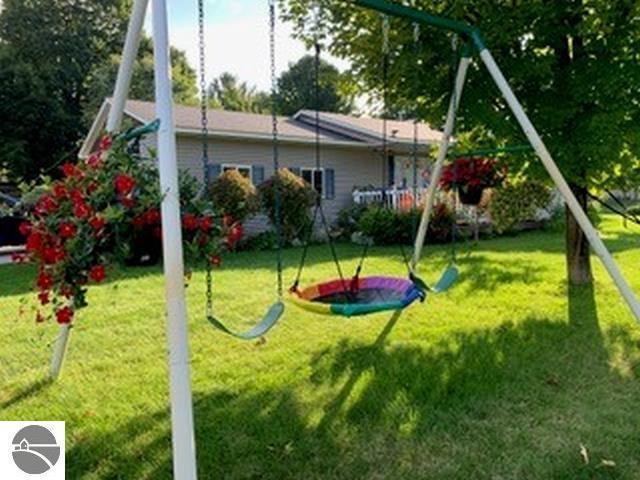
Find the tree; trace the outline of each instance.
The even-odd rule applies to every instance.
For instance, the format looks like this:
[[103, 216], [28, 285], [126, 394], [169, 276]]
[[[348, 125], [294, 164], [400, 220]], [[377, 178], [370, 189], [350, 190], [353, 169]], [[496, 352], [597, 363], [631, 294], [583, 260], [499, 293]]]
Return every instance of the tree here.
[[[608, 0], [549, 2], [486, 2], [482, 0], [416, 0], [413, 4], [418, 8], [476, 24], [483, 32], [489, 46], [557, 162], [581, 205], [586, 209], [589, 189], [605, 186], [618, 187], [630, 171], [638, 171], [638, 163], [640, 99], [640, 24], [635, 3], [624, 0]], [[455, 63], [452, 59], [451, 35], [432, 28], [421, 28], [419, 46], [414, 47], [412, 25], [400, 19], [391, 19], [389, 93], [392, 104], [409, 104], [418, 117], [433, 124], [441, 124], [446, 110]], [[377, 13], [355, 8], [351, 4], [322, 0], [322, 24], [330, 30], [330, 50], [334, 55], [351, 59], [361, 89], [381, 91], [381, 19]], [[464, 131], [483, 124], [499, 144], [523, 143], [523, 135], [489, 76], [481, 70], [476, 56], [465, 90], [459, 128]], [[575, 284], [592, 282], [588, 243], [572, 215], [567, 211], [566, 253], [569, 281]], [[293, 22], [298, 36], [309, 40], [313, 26], [307, 15], [312, 3], [308, 0], [286, 0], [285, 18]], [[548, 179], [539, 161], [523, 162], [511, 166], [526, 175]]]
[[[90, 125], [104, 99], [112, 95], [121, 58], [121, 54], [114, 54], [104, 63], [97, 65], [88, 78], [86, 99], [83, 105], [85, 125]], [[128, 98], [138, 100], [153, 101], [155, 97], [153, 47], [151, 40], [147, 37], [142, 38], [137, 59], [134, 66]], [[189, 64], [184, 51], [171, 47], [170, 52], [172, 71], [172, 82], [174, 101], [180, 104], [193, 104], [197, 102], [197, 96], [196, 75], [195, 71]]]
[[270, 96], [266, 93], [258, 91], [255, 87], [251, 87], [245, 82], [240, 82], [238, 77], [228, 72], [224, 72], [217, 78], [212, 81], [208, 89], [208, 95], [211, 106], [225, 110], [261, 113], [267, 113], [270, 109]]
[[[295, 63], [290, 64], [288, 70], [282, 73], [278, 80], [278, 88], [279, 92], [278, 105], [279, 113], [285, 115], [292, 115], [302, 109], [316, 109], [315, 70], [315, 57], [307, 54]], [[317, 110], [340, 113], [350, 113], [353, 109], [353, 103], [354, 97], [346, 92], [344, 85], [345, 76], [340, 73], [336, 67], [321, 59], [318, 71], [319, 85]]]
[[57, 164], [73, 155], [81, 135], [82, 104], [86, 93], [86, 78], [95, 66], [103, 62], [119, 49], [123, 40], [130, 4], [129, 0], [29, 0], [4, 0], [0, 18], [0, 39], [2, 43], [0, 74], [1, 92], [3, 103], [0, 109], [0, 165], [7, 168], [10, 179], [18, 180], [34, 178], [43, 171], [52, 172]]
[[0, 45], [0, 171], [6, 172], [8, 179], [16, 182], [35, 178], [39, 172], [49, 173], [51, 166], [73, 157], [70, 151], [73, 145], [68, 136], [77, 128], [73, 116], [68, 113], [62, 100], [56, 96], [51, 87], [56, 82], [47, 69], [40, 69], [29, 63], [17, 61], [15, 52], [5, 45]]

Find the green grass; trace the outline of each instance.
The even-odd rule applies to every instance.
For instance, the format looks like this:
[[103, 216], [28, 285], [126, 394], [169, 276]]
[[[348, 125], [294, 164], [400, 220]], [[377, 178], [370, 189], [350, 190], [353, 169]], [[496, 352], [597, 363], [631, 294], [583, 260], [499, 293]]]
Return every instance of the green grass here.
[[[205, 321], [203, 273], [197, 271], [188, 289], [198, 465], [200, 478], [321, 479], [545, 479], [640, 478], [640, 331], [596, 258], [594, 289], [566, 289], [562, 234], [539, 232], [481, 242], [469, 257], [460, 260], [462, 279], [449, 293], [431, 297], [396, 316], [387, 313], [354, 320], [316, 316], [291, 307], [266, 342], [241, 343], [212, 330]], [[40, 383], [46, 373], [56, 326], [35, 326], [30, 313], [20, 317], [17, 312], [32, 305], [30, 266], [0, 266], [0, 330], [6, 340], [0, 351], [0, 420], [65, 420], [67, 424], [67, 478], [170, 478], [171, 454], [163, 306], [163, 284], [160, 268], [129, 269], [112, 273], [110, 283], [90, 289], [88, 308], [78, 317], [62, 378], [53, 386]], [[249, 326], [273, 301], [274, 277], [270, 253], [231, 254], [215, 278], [217, 312], [236, 328]], [[636, 292], [640, 292], [640, 236], [610, 217], [604, 217], [605, 239]], [[395, 248], [374, 248], [365, 271], [404, 274], [400, 255]], [[304, 284], [334, 275], [327, 248], [313, 247]], [[428, 248], [422, 274], [432, 280], [445, 265], [445, 248]], [[359, 250], [341, 244], [346, 271], [355, 267]], [[291, 282], [300, 250], [286, 251], [286, 281]], [[580, 453], [582, 446], [588, 454], [588, 464]]]

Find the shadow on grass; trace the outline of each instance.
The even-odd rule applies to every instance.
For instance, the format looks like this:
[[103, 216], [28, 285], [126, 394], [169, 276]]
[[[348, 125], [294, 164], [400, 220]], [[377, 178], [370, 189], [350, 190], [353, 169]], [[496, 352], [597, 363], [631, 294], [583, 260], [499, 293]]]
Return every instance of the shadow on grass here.
[[549, 269], [533, 262], [520, 259], [516, 262], [505, 260], [489, 259], [484, 254], [479, 253], [459, 260], [458, 265], [466, 269], [464, 280], [465, 287], [471, 292], [480, 290], [489, 291], [493, 291], [502, 285], [513, 283], [520, 283], [529, 284], [541, 282], [543, 274]]
[[53, 380], [48, 377], [37, 381], [36, 381], [17, 391], [9, 398], [0, 402], [0, 411], [8, 408], [15, 404], [22, 402], [40, 393], [53, 384]]
[[[565, 248], [564, 233], [555, 231], [542, 230], [536, 231], [524, 232], [510, 236], [502, 236], [481, 241], [474, 249], [483, 252], [526, 253], [539, 252], [565, 254]], [[612, 252], [623, 252], [629, 250], [640, 248], [640, 235], [629, 231], [625, 231], [606, 235], [603, 239], [608, 249]]]
[[[0, 297], [24, 294], [33, 290], [35, 282], [36, 269], [34, 265], [26, 264], [0, 266]], [[276, 263], [276, 251], [246, 251], [245, 252], [227, 253], [223, 261], [225, 270], [249, 270], [253, 272], [263, 270], [275, 273]], [[109, 270], [107, 278], [101, 285], [114, 285], [121, 281], [157, 275], [162, 275], [162, 264], [152, 266], [128, 267], [119, 267]], [[332, 262], [328, 246], [324, 245], [312, 245], [309, 250], [306, 265], [311, 268], [315, 265]], [[350, 244], [342, 244], [337, 247], [341, 263], [359, 259], [362, 252], [361, 247]], [[302, 252], [302, 248], [286, 248], [283, 257], [285, 268], [297, 268]], [[400, 249], [381, 247], [381, 255], [395, 254], [400, 255]], [[195, 272], [204, 272], [203, 268], [195, 264], [192, 268]], [[348, 271], [344, 275], [351, 275]]]
[[[624, 379], [610, 367], [591, 287], [570, 288], [567, 319], [532, 318], [472, 332], [454, 332], [433, 343], [392, 344], [386, 341], [400, 315], [393, 315], [372, 345], [347, 340], [317, 353], [311, 363], [310, 384], [336, 391], [326, 403], [320, 418], [313, 418], [293, 387], [283, 386], [243, 392], [214, 391], [195, 395], [195, 416], [200, 478], [260, 479], [339, 478], [418, 478], [415, 471], [432, 472], [422, 478], [478, 478], [479, 467], [490, 477], [518, 477], [518, 470], [528, 478], [630, 478], [640, 449], [631, 439], [635, 434], [633, 409], [640, 400], [640, 388], [636, 378]], [[162, 410], [134, 418], [118, 429], [88, 433], [89, 440], [75, 443], [68, 453], [68, 473], [72, 479], [92, 474], [105, 478], [171, 478], [171, 448], [168, 411]], [[440, 447], [452, 457], [449, 471], [432, 467], [433, 449]], [[637, 344], [628, 333], [617, 330], [615, 341], [629, 350]], [[582, 441], [588, 446], [592, 461], [586, 465], [578, 452]], [[616, 468], [601, 467], [598, 460], [614, 457]], [[412, 462], [399, 458], [412, 448]], [[533, 458], [531, 465], [520, 458], [527, 455]], [[563, 440], [545, 444], [549, 438]]]

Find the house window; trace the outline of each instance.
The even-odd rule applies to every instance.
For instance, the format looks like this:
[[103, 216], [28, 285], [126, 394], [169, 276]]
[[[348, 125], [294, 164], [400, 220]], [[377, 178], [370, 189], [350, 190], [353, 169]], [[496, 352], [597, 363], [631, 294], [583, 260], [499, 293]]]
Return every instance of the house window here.
[[223, 164], [222, 167], [222, 173], [233, 170], [237, 171], [244, 177], [251, 180], [251, 166], [241, 165], [227, 164]]
[[301, 168], [301, 177], [313, 187], [320, 195], [324, 196], [324, 169], [308, 168]]

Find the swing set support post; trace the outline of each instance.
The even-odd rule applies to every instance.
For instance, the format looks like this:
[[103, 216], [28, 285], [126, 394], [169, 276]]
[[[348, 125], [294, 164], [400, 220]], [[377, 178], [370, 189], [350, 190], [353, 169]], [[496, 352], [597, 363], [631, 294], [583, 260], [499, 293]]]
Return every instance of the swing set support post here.
[[462, 56], [460, 60], [456, 76], [455, 83], [449, 104], [447, 116], [439, 147], [438, 154], [424, 200], [423, 210], [419, 227], [416, 236], [413, 255], [411, 260], [410, 267], [411, 272], [414, 273], [421, 256], [435, 199], [435, 195], [438, 184], [439, 184], [454, 128], [456, 115], [460, 102], [469, 65], [471, 61], [470, 56]]
[[[112, 102], [107, 121], [106, 130], [111, 133], [117, 132], [120, 128], [133, 70], [134, 63], [137, 56], [142, 29], [149, 0], [135, 0], [129, 21], [122, 58], [118, 71]], [[54, 381], [60, 376], [69, 343], [72, 325], [63, 325], [59, 329], [50, 366], [49, 378]]]
[[[353, 0], [354, 4], [392, 16], [406, 19], [412, 22], [431, 26], [460, 34], [468, 42], [472, 43], [526, 136], [529, 142], [542, 162], [564, 199], [568, 207], [588, 239], [591, 246], [600, 259], [611, 278], [629, 307], [636, 320], [640, 324], [640, 304], [601, 238], [577, 200], [542, 140], [485, 44], [479, 29], [471, 25], [442, 17], [432, 15], [416, 9], [385, 0]], [[413, 260], [420, 257], [416, 255]]]
[[121, 59], [116, 80], [111, 106], [107, 120], [106, 130], [111, 133], [116, 132], [120, 130], [124, 110], [130, 86], [135, 61], [137, 57], [143, 24], [145, 18], [149, 0], [135, 0], [129, 22]]
[[170, 391], [174, 478], [188, 480], [197, 479], [196, 466], [192, 397], [190, 375], [186, 301], [185, 296], [183, 255], [175, 132], [173, 113], [172, 87], [166, 0], [152, 0], [153, 43], [154, 47], [156, 114], [160, 121], [160, 128], [157, 134], [160, 182], [163, 198], [161, 207], [162, 221], [163, 257], [167, 321], [166, 320], [170, 382]]

